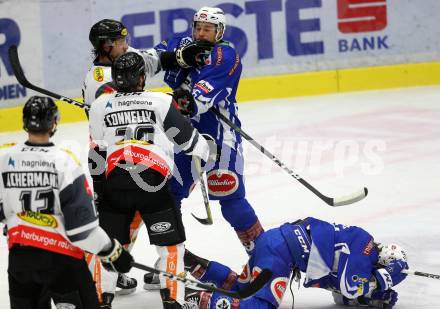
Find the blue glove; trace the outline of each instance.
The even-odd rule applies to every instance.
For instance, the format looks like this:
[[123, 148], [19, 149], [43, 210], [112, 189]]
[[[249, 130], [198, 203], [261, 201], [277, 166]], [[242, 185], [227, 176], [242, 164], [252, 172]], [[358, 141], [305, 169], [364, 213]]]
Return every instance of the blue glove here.
[[396, 304], [398, 297], [398, 293], [391, 289], [385, 291], [381, 291], [377, 290], [373, 292], [371, 298], [368, 298], [364, 296], [361, 296], [354, 299], [349, 299], [337, 292], [333, 292], [333, 297], [336, 304], [341, 305], [353, 307], [372, 307], [384, 309], [391, 309]]
[[390, 262], [386, 269], [390, 274], [393, 282], [393, 286], [395, 286], [404, 280], [407, 276], [407, 274], [403, 273], [402, 270], [407, 269], [408, 269], [408, 265], [406, 261], [400, 260], [396, 260], [391, 262]]
[[407, 274], [401, 272], [404, 269], [408, 269], [408, 265], [406, 261], [402, 260], [394, 260], [388, 264], [385, 268], [377, 269], [375, 272], [375, 276], [378, 282], [381, 291], [385, 291], [392, 287], [397, 285], [407, 277]]
[[391, 289], [384, 291], [377, 291], [373, 292], [373, 293], [370, 300], [369, 299], [368, 305], [372, 307], [391, 309], [397, 303], [398, 297], [398, 293], [395, 291]]

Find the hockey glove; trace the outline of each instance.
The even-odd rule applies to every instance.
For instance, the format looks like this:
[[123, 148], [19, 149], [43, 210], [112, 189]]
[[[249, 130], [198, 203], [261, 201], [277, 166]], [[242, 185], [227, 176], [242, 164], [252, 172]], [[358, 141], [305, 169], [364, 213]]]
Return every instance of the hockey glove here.
[[386, 291], [374, 291], [368, 303], [369, 307], [383, 308], [390, 309], [394, 307], [398, 299], [398, 294], [395, 290], [390, 289]]
[[176, 107], [182, 115], [190, 117], [193, 114], [196, 107], [195, 104], [196, 104], [191, 92], [187, 90], [179, 88], [174, 91], [172, 96], [175, 102]]
[[349, 299], [337, 292], [332, 292], [334, 300], [337, 305], [341, 305], [353, 307], [372, 307], [386, 309], [391, 309], [396, 303], [398, 294], [394, 290], [390, 289], [384, 292], [380, 291], [374, 291], [370, 299], [364, 296], [361, 296], [354, 299]]
[[109, 250], [105, 251], [101, 251], [98, 255], [100, 257], [103, 267], [109, 271], [114, 271], [120, 273], [126, 273], [130, 270], [132, 266], [131, 264], [134, 260], [131, 254], [126, 250], [122, 246], [116, 239], [112, 239], [112, 246]]
[[94, 197], [93, 197], [95, 205], [99, 212], [99, 207], [103, 205], [104, 193], [104, 181], [100, 180], [96, 180], [94, 179], [93, 181]]
[[207, 142], [209, 146], [209, 152], [208, 161], [206, 162], [205, 163], [202, 159], [202, 168], [206, 169], [205, 168], [205, 167], [208, 169], [212, 168], [217, 161], [220, 160], [221, 148], [220, 146], [216, 144], [215, 140], [211, 135], [207, 134], [201, 134]]
[[200, 40], [194, 41], [185, 46], [181, 47], [176, 50], [176, 59], [179, 66], [183, 68], [195, 67], [199, 67], [204, 65], [207, 58], [211, 52], [213, 48], [214, 44], [209, 41]]
[[194, 290], [186, 287], [185, 292], [185, 302], [183, 306], [183, 308], [189, 308], [206, 309], [210, 308], [210, 301], [213, 294], [213, 293], [206, 291]]
[[379, 287], [381, 291], [385, 291], [398, 284], [406, 278], [408, 274], [402, 273], [402, 269], [408, 269], [408, 263], [403, 260], [393, 260], [384, 268], [377, 269], [375, 272], [375, 276], [377, 280]]

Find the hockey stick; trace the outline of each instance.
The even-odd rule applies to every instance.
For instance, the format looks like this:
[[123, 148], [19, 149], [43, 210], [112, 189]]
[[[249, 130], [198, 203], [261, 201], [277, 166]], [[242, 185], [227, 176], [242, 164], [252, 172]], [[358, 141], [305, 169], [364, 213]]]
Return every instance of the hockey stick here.
[[57, 99], [87, 110], [89, 109], [89, 107], [78, 101], [60, 95], [45, 89], [39, 87], [34, 85], [27, 80], [24, 73], [19, 60], [17, 46], [13, 45], [8, 49], [9, 59], [15, 75], [19, 83], [23, 86], [30, 89], [52, 97]]
[[279, 166], [290, 175], [311, 191], [327, 204], [331, 206], [342, 206], [351, 204], [361, 200], [366, 197], [368, 193], [368, 189], [366, 187], [350, 195], [334, 198], [328, 197], [324, 195], [300, 176], [290, 169], [282, 162], [276, 157], [241, 129], [225, 116], [218, 110], [212, 107], [211, 111], [218, 117], [234, 130], [247, 140], [261, 152], [269, 158]]
[[216, 292], [235, 298], [242, 299], [251, 296], [261, 289], [270, 279], [272, 275], [271, 271], [267, 269], [263, 269], [256, 279], [243, 289], [236, 291], [230, 291], [226, 290], [207, 284], [201, 283], [197, 281], [183, 277], [167, 272], [141, 264], [135, 262], [131, 262], [133, 267], [163, 276], [173, 280], [182, 282], [186, 286], [190, 286], [204, 289], [212, 292]]
[[[62, 96], [58, 94], [34, 85], [28, 81], [24, 73], [18, 57], [18, 51], [17, 46], [13, 45], [8, 49], [10, 63], [11, 63], [14, 73], [19, 83], [25, 87], [57, 99], [89, 111], [89, 106], [84, 104], [80, 102], [67, 97]], [[198, 218], [193, 215], [201, 224], [209, 225], [213, 223], [209, 202], [208, 196], [206, 190], [206, 186], [204, 180], [202, 176], [203, 172], [201, 174], [199, 171], [201, 182], [202, 192], [206, 211], [207, 211], [207, 219]]]
[[212, 217], [206, 185], [204, 177], [204, 173], [201, 166], [201, 161], [199, 157], [195, 156], [194, 157], [195, 167], [199, 175], [201, 189], [204, 203], [206, 212], [207, 214], [207, 218], [199, 218], [192, 213], [191, 214], [194, 218], [202, 224], [205, 225], [212, 225], [213, 221]]
[[406, 269], [402, 270], [403, 273], [411, 275], [420, 276], [429, 278], [436, 279], [440, 280], [440, 275], [433, 274], [417, 271], [407, 270]]

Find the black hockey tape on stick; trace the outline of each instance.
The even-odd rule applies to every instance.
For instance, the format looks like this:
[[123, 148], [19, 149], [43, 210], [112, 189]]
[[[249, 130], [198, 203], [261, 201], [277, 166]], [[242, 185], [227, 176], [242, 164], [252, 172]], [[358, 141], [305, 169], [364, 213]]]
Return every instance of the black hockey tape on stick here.
[[46, 95], [54, 98], [68, 103], [87, 110], [90, 108], [88, 106], [78, 101], [60, 95], [45, 89], [39, 87], [34, 85], [28, 81], [24, 73], [19, 60], [17, 46], [12, 44], [8, 51], [9, 56], [9, 60], [13, 69], [13, 71], [19, 83], [23, 86], [30, 89]]
[[192, 213], [191, 214], [197, 221], [204, 225], [212, 225], [213, 221], [209, 201], [206, 184], [204, 177], [204, 173], [201, 166], [201, 159], [196, 156], [194, 156], [195, 167], [199, 175], [200, 184], [204, 203], [207, 216], [206, 218], [200, 218], [196, 216]]
[[429, 278], [434, 279], [440, 280], [440, 275], [433, 274], [417, 271], [407, 270], [405, 269], [401, 271], [406, 274], [411, 275], [420, 276]]
[[166, 277], [172, 280], [183, 282], [185, 286], [190, 286], [204, 289], [213, 292], [217, 292], [229, 296], [233, 298], [243, 299], [251, 296], [257, 292], [267, 283], [268, 283], [272, 275], [271, 271], [267, 269], [263, 269], [256, 279], [249, 284], [246, 288], [236, 291], [230, 291], [215, 287], [211, 285], [207, 284], [201, 283], [197, 281], [182, 277], [141, 264], [136, 262], [132, 262], [132, 266], [136, 268], [140, 269]]
[[348, 205], [356, 202], [361, 200], [366, 197], [368, 193], [368, 189], [366, 187], [350, 195], [343, 196], [335, 198], [328, 197], [323, 194], [305, 180], [298, 174], [297, 174], [266, 149], [262, 145], [257, 142], [240, 128], [238, 127], [218, 110], [214, 108], [209, 109], [218, 117], [235, 131], [248, 141], [254, 146], [261, 152], [274, 162], [291, 176], [312, 192], [327, 204], [334, 207]]

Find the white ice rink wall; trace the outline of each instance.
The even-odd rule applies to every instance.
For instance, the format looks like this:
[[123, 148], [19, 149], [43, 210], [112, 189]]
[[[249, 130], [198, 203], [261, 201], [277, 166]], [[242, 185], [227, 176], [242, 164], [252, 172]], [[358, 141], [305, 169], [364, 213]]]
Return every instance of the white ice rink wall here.
[[[242, 0], [235, 1], [201, 0], [186, 1], [170, 0], [155, 1], [151, 0], [2, 0], [0, 4], [0, 105], [9, 108], [0, 110], [0, 130], [16, 129], [11, 121], [20, 112], [12, 107], [22, 103], [32, 94], [17, 83], [7, 57], [9, 45], [16, 44], [27, 76], [34, 83], [67, 96], [79, 97], [81, 85], [91, 61], [91, 46], [88, 40], [90, 25], [103, 18], [114, 18], [122, 21], [131, 32], [132, 45], [137, 48], [149, 48], [171, 35], [183, 33], [190, 34], [192, 16], [198, 8], [205, 5], [221, 7], [225, 11], [228, 23], [224, 39], [231, 41], [242, 57], [244, 79], [239, 88], [240, 101], [259, 99], [358, 90], [421, 85], [440, 84], [440, 30], [437, 17], [440, 10], [440, 0]], [[160, 75], [149, 85], [153, 87], [163, 86]], [[64, 120], [78, 120], [66, 109]]]

